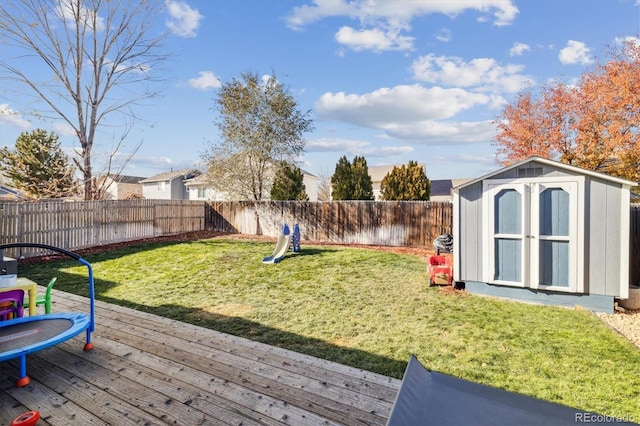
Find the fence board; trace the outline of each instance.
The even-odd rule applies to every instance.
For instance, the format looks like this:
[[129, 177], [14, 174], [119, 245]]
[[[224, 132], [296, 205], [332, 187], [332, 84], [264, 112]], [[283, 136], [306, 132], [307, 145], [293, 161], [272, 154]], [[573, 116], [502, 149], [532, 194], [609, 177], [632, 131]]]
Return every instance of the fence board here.
[[[437, 236], [451, 232], [453, 211], [451, 203], [422, 202], [360, 201], [326, 202], [277, 201], [253, 202], [248, 201], [226, 202], [209, 202], [182, 200], [135, 200], [83, 201], [75, 202], [53, 201], [0, 203], [0, 243], [25, 242], [42, 243], [74, 250], [111, 243], [203, 230], [211, 230], [230, 233], [259, 234], [278, 237], [284, 223], [300, 225], [302, 239], [310, 241], [398, 246], [430, 247]], [[640, 204], [632, 204], [630, 214], [630, 284], [640, 284]], [[34, 248], [22, 248], [20, 253], [6, 253], [14, 257], [46, 254]]]
[[[100, 245], [153, 237], [205, 230], [208, 225], [205, 214], [206, 204], [201, 201], [175, 200], [111, 200], [67, 202], [63, 200], [15, 203], [0, 203], [0, 243], [31, 242], [61, 247], [70, 250], [76, 250]], [[6, 255], [14, 257], [27, 257], [48, 254], [39, 249], [31, 248], [21, 248], [18, 253], [8, 250]]]
[[310, 241], [397, 246], [431, 246], [433, 241], [437, 236], [451, 232], [452, 222], [452, 205], [448, 203], [419, 202], [359, 201], [321, 202], [284, 201], [268, 201], [260, 202], [238, 201], [236, 202], [210, 202], [207, 216], [210, 220], [208, 229], [220, 231], [255, 234], [258, 229], [262, 235], [277, 237], [280, 233], [284, 223], [300, 225], [302, 239]]

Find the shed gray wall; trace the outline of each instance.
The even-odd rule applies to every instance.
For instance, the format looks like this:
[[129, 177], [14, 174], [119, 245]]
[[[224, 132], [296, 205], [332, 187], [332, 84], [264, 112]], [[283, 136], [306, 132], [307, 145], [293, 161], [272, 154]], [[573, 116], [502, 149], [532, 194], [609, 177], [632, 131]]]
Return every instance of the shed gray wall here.
[[[613, 183], [592, 178], [586, 181], [586, 217], [585, 246], [586, 255], [585, 264], [585, 288], [589, 293], [620, 296], [620, 283], [623, 265], [628, 265], [623, 258], [621, 252], [621, 245], [620, 224], [622, 203], [620, 186]], [[629, 236], [622, 236], [628, 240]]]
[[454, 272], [456, 279], [461, 280], [481, 281], [483, 276], [483, 267], [482, 263], [483, 253], [483, 240], [482, 231], [483, 223], [482, 182], [478, 182], [459, 190], [459, 201], [458, 215], [454, 215], [454, 219], [457, 223], [457, 232], [454, 236], [454, 245], [456, 264], [454, 268]]
[[[612, 296], [620, 296], [623, 267], [627, 267], [621, 252], [621, 238], [628, 239], [628, 235], [621, 236], [622, 192], [620, 184], [587, 175], [585, 180], [584, 257], [584, 293]], [[468, 186], [458, 189], [457, 210], [453, 212], [458, 235], [454, 235], [454, 247], [456, 254], [454, 269], [455, 280], [483, 282], [483, 267], [482, 263], [484, 247], [482, 231], [484, 214], [483, 209], [482, 194], [483, 180]], [[522, 167], [542, 167], [542, 177], [582, 176], [581, 174], [534, 162], [530, 162]], [[518, 179], [518, 167], [493, 175], [488, 179]]]

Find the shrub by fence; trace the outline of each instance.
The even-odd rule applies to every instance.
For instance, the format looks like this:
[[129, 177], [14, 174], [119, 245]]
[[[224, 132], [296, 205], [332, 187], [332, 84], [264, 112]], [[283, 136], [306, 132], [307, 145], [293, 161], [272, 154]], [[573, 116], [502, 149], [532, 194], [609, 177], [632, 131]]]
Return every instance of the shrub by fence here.
[[300, 226], [302, 240], [310, 241], [416, 247], [425, 246], [431, 247], [434, 239], [441, 234], [450, 233], [452, 228], [452, 207], [451, 203], [427, 202], [351, 201], [316, 202], [272, 201], [256, 202], [241, 201], [237, 202], [211, 202], [208, 221], [211, 229], [221, 231], [278, 236], [286, 222], [291, 228], [295, 223]]

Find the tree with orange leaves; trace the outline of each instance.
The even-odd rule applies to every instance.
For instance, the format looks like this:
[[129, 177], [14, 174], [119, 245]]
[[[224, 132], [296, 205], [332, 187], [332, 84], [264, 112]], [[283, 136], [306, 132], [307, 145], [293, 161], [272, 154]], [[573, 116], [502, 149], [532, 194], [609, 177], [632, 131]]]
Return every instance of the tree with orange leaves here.
[[640, 181], [640, 41], [626, 41], [622, 46], [609, 50], [610, 61], [597, 64], [593, 71], [583, 74], [578, 84], [574, 86], [558, 82], [543, 86], [537, 94], [529, 90], [521, 92], [513, 104], [507, 105], [495, 122], [499, 131], [493, 144], [497, 147], [497, 158], [504, 166], [534, 155], [555, 160], [634, 181]]

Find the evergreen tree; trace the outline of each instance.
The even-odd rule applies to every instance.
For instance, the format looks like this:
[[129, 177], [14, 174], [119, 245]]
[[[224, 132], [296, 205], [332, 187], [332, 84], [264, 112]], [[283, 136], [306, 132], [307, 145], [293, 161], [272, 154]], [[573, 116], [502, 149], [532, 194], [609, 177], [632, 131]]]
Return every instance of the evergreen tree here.
[[381, 191], [383, 200], [416, 201], [428, 201], [430, 197], [430, 182], [425, 173], [424, 168], [414, 161], [410, 161], [407, 166], [395, 167], [384, 177], [381, 183]]
[[335, 171], [331, 178], [331, 189], [332, 187], [331, 199], [336, 200], [350, 200], [354, 190], [351, 165], [346, 156], [342, 156], [339, 160], [335, 167]]
[[11, 180], [14, 187], [23, 191], [29, 196], [35, 198], [57, 198], [72, 195], [77, 188], [74, 177], [75, 169], [69, 162], [69, 158], [63, 152], [58, 141], [58, 136], [52, 132], [48, 134], [45, 130], [37, 129], [30, 132], [24, 132], [17, 138], [15, 151], [10, 150], [6, 147], [0, 150], [0, 171]]
[[270, 195], [271, 200], [286, 200], [307, 201], [309, 200], [303, 180], [303, 175], [301, 169], [296, 166], [290, 166], [287, 162], [282, 162], [276, 173]]
[[373, 196], [372, 181], [368, 171], [367, 163], [364, 157], [354, 157], [353, 162], [349, 163], [347, 157], [343, 156], [339, 160], [336, 166], [334, 174], [331, 178], [332, 200], [372, 200]]
[[369, 174], [367, 163], [365, 158], [356, 156], [353, 160], [352, 165], [352, 173], [354, 184], [354, 191], [351, 199], [356, 200], [374, 200], [373, 193], [372, 180]]

